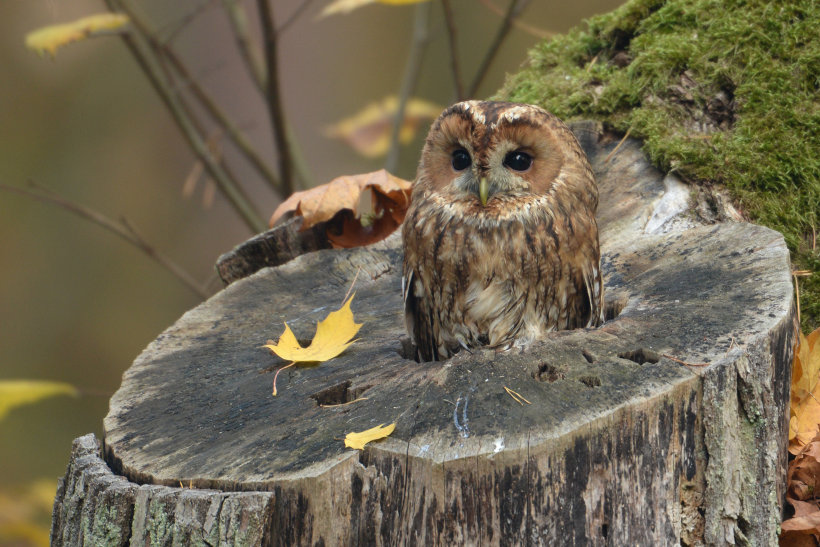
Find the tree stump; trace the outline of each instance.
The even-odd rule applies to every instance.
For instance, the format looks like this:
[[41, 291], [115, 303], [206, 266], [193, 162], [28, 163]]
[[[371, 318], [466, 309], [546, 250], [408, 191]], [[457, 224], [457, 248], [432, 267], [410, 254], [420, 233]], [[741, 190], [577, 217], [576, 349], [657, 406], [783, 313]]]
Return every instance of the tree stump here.
[[[599, 213], [608, 320], [601, 328], [556, 332], [524, 353], [462, 352], [446, 362], [420, 363], [410, 360], [400, 293], [401, 247], [397, 235], [364, 249], [317, 251], [241, 279], [182, 317], [145, 350], [126, 373], [105, 417], [102, 451], [92, 435], [77, 439], [54, 505], [53, 544], [111, 544], [442, 545], [446, 544], [621, 545], [776, 545], [785, 477], [789, 383], [795, 325], [788, 251], [779, 233], [741, 221], [702, 226], [693, 214], [689, 188], [649, 166], [636, 141], [626, 140], [613, 155], [618, 140], [604, 138], [595, 124], [575, 124], [574, 128], [596, 169], [601, 197]], [[322, 365], [290, 367], [278, 377], [279, 396], [271, 397], [272, 371], [286, 364], [259, 347], [282, 332], [284, 320], [303, 341], [313, 335], [315, 322], [339, 306], [358, 271], [353, 310], [362, 327], [358, 341], [339, 357]], [[344, 448], [344, 434], [395, 421], [395, 433], [358, 451]], [[518, 402], [504, 388], [520, 394]]]

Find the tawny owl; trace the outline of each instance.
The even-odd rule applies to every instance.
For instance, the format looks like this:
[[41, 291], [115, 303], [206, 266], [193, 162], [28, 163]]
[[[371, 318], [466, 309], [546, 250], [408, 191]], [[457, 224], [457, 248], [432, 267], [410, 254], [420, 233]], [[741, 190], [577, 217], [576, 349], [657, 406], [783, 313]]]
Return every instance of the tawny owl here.
[[402, 233], [404, 250], [403, 285], [406, 325], [422, 361], [446, 359], [461, 349], [485, 346], [502, 350], [526, 346], [549, 331], [600, 325], [603, 319], [603, 300], [598, 233], [595, 217], [598, 197], [592, 169], [573, 134], [558, 118], [536, 106], [513, 103], [468, 101], [455, 104], [444, 111], [431, 128], [424, 147]]

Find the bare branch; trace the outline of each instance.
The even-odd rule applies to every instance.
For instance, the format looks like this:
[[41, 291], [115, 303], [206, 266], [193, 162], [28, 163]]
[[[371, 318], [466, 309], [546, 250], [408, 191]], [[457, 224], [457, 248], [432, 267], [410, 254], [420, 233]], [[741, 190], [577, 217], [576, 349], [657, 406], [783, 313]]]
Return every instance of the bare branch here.
[[248, 160], [274, 191], [283, 197], [287, 197], [285, 190], [270, 168], [259, 155], [244, 135], [219, 107], [216, 103], [205, 91], [192, 76], [185, 66], [171, 48], [158, 43], [154, 38], [149, 36], [149, 41], [159, 54], [168, 60], [172, 67], [190, 90], [214, 120], [218, 123]]
[[167, 257], [159, 252], [137, 233], [133, 226], [124, 218], [118, 223], [98, 212], [61, 196], [53, 191], [30, 181], [33, 190], [8, 185], [0, 184], [0, 190], [22, 195], [41, 202], [52, 204], [89, 221], [115, 234], [137, 248], [157, 263], [165, 268], [190, 289], [202, 298], [206, 298], [210, 296], [207, 290], [186, 271]]
[[511, 0], [511, 2], [494, 39], [477, 72], [476, 76], [468, 90], [468, 97], [474, 97], [485, 77], [494, 59], [510, 30], [512, 25], [512, 22], [530, 2], [530, 0]]
[[286, 21], [279, 26], [276, 30], [277, 33], [281, 35], [287, 28], [299, 18], [305, 10], [309, 7], [313, 0], [303, 0], [301, 4], [297, 8]]
[[111, 10], [127, 12], [137, 33], [122, 33], [122, 38], [141, 68], [168, 109], [195, 154], [203, 163], [209, 174], [232, 205], [253, 232], [257, 233], [266, 230], [266, 224], [246, 197], [238, 184], [230, 175], [212, 156], [198, 128], [172, 86], [167, 80], [162, 68], [150, 46], [139, 42], [146, 40], [144, 34], [151, 34], [147, 26], [125, 1], [105, 0]]
[[442, 5], [444, 13], [446, 24], [451, 61], [451, 67], [454, 83], [456, 97], [458, 101], [463, 101], [465, 97], [457, 51], [457, 34], [455, 21], [450, 0], [442, 0]]
[[207, 0], [194, 8], [180, 19], [162, 31], [167, 34], [165, 38], [165, 42], [171, 42], [190, 24], [198, 17], [213, 6], [215, 0]]
[[[553, 37], [557, 33], [550, 31], [544, 30], [525, 23], [518, 18], [512, 18], [512, 25], [521, 30], [538, 38], [544, 39]], [[495, 14], [500, 16], [504, 16], [505, 12], [496, 6], [489, 0], [481, 0], [482, 4]]]
[[[253, 83], [263, 97], [267, 98], [267, 78], [265, 64], [261, 51], [250, 37], [248, 29], [247, 16], [246, 12], [238, 0], [222, 0], [237, 40], [238, 49], [250, 73]], [[304, 188], [313, 186], [313, 180], [306, 162], [303, 157], [293, 130], [289, 121], [285, 118], [285, 134], [291, 154], [293, 166], [300, 182], [299, 186]], [[294, 19], [309, 4], [311, 0], [306, 0], [290, 18]], [[278, 30], [281, 31], [291, 23], [290, 19]]]
[[263, 40], [266, 64], [266, 96], [269, 114], [278, 151], [279, 174], [284, 188], [288, 195], [293, 192], [294, 187], [292, 172], [292, 155], [290, 149], [290, 141], [287, 136], [283, 105], [278, 78], [278, 65], [277, 42], [273, 12], [272, 0], [257, 0], [257, 6], [263, 33]]
[[394, 173], [398, 164], [399, 156], [399, 137], [405, 115], [406, 105], [418, 82], [424, 51], [429, 40], [429, 24], [431, 9], [431, 2], [424, 2], [417, 5], [415, 15], [413, 38], [400, 91], [397, 109], [392, 130], [390, 146], [385, 163], [385, 169], [389, 172]]
[[257, 47], [255, 42], [251, 40], [248, 29], [247, 13], [239, 0], [223, 0], [223, 4], [228, 15], [229, 20], [233, 28], [233, 32], [237, 40], [237, 45], [241, 56], [245, 62], [254, 83], [260, 92], [264, 95], [266, 86], [266, 72], [261, 50]]

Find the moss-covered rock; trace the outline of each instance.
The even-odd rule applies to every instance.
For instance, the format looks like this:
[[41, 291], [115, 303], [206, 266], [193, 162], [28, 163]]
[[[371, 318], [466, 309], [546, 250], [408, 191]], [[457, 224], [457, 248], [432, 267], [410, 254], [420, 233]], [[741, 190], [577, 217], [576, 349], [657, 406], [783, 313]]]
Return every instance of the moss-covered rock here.
[[791, 251], [795, 268], [813, 270], [813, 275], [801, 281], [801, 310], [804, 330], [820, 325], [820, 253], [815, 236], [820, 227], [820, 1], [794, 0], [779, 2], [727, 0], [633, 0], [611, 13], [593, 18], [583, 27], [533, 48], [526, 68], [509, 78], [499, 95], [510, 100], [540, 104], [564, 119], [590, 118], [602, 121], [615, 130], [643, 138], [645, 153], [662, 169], [673, 170], [688, 181], [704, 185], [723, 184], [753, 220], [783, 232]]

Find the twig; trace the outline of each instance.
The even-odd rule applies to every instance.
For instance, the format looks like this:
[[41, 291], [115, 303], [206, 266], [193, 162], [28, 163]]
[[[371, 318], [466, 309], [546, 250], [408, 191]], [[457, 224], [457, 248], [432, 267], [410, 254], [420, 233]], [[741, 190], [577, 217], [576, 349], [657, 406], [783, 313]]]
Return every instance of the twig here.
[[197, 99], [216, 122], [225, 130], [227, 134], [245, 156], [249, 162], [265, 180], [273, 190], [283, 197], [287, 197], [281, 183], [269, 167], [259, 155], [241, 131], [224, 113], [215, 102], [196, 81], [179, 58], [169, 46], [164, 46], [155, 40], [152, 36], [148, 36], [149, 42], [158, 52], [169, 61], [172, 67]]
[[667, 354], [661, 354], [662, 356], [682, 365], [693, 367], [702, 367], [709, 366], [709, 363], [692, 363], [684, 361]]
[[272, 0], [256, 0], [262, 29], [266, 66], [266, 99], [273, 132], [277, 147], [280, 179], [286, 196], [291, 194], [294, 189], [292, 173], [292, 157], [290, 149], [290, 141], [287, 137], [285, 120], [281, 94], [278, 78], [278, 63], [277, 40], [273, 15]]
[[449, 0], [442, 0], [442, 6], [446, 24], [449, 47], [452, 73], [453, 77], [456, 97], [458, 101], [463, 101], [465, 97], [457, 51], [457, 32], [452, 7]]
[[611, 158], [613, 157], [629, 136], [631, 131], [631, 127], [627, 129], [627, 130], [620, 142], [616, 146], [605, 158], [603, 162], [604, 164], [608, 163]]
[[385, 169], [389, 172], [395, 172], [399, 158], [399, 138], [404, 120], [404, 116], [407, 103], [417, 84], [420, 74], [420, 70], [424, 51], [429, 40], [429, 24], [431, 9], [431, 2], [424, 2], [417, 5], [415, 13], [413, 40], [403, 76], [396, 113], [394, 119], [389, 149], [385, 163]]
[[137, 14], [125, 2], [114, 0], [105, 0], [111, 11], [121, 10], [129, 15], [138, 34], [124, 33], [121, 36], [132, 54], [171, 114], [195, 154], [202, 162], [210, 175], [250, 229], [255, 233], [266, 230], [266, 225], [237, 184], [229, 175], [212, 157], [205, 142], [193, 121], [165, 76], [150, 46], [139, 44], [136, 38], [142, 36], [142, 31], [148, 31]]
[[194, 20], [208, 9], [211, 8], [215, 0], [207, 0], [195, 8], [171, 25], [166, 26], [167, 34], [165, 41], [173, 41], [178, 35], [186, 27]]
[[309, 6], [313, 0], [303, 0], [301, 4], [297, 8], [291, 15], [288, 19], [283, 22], [276, 30], [277, 34], [282, 34]]
[[533, 404], [517, 392], [503, 385], [504, 390], [517, 402], [522, 406], [526, 403], [526, 404]]
[[795, 289], [795, 296], [797, 312], [797, 318], [798, 326], [801, 322], [800, 294], [799, 291], [799, 277], [808, 277], [812, 275], [812, 272], [809, 270], [793, 270], [792, 273]]
[[[538, 28], [522, 22], [517, 17], [512, 20], [512, 25], [527, 33], [542, 39], [553, 37], [556, 33]], [[482, 4], [491, 11], [500, 16], [504, 16], [505, 12], [490, 2], [490, 0], [481, 0]]]
[[[236, 39], [240, 55], [243, 59], [250, 74], [252, 82], [263, 97], [267, 97], [267, 80], [265, 64], [261, 52], [249, 35], [246, 12], [238, 0], [222, 0], [224, 5]], [[290, 122], [285, 118], [285, 134], [291, 154], [291, 158], [297, 175], [300, 182], [299, 187], [306, 188], [314, 186], [312, 175], [302, 154]], [[279, 30], [284, 30], [284, 25]]]
[[467, 97], [473, 97], [475, 96], [504, 40], [511, 29], [513, 19], [518, 16], [523, 9], [529, 4], [530, 0], [512, 0], [495, 37], [477, 72], [476, 76], [467, 92]]
[[344, 406], [368, 399], [368, 397], [360, 397], [353, 400], [344, 403], [334, 404], [320, 404], [319, 406], [322, 408], [330, 408]]
[[260, 92], [264, 95], [266, 85], [265, 66], [261, 51], [256, 47], [256, 43], [250, 39], [246, 12], [239, 0], [223, 0], [223, 6], [224, 6], [233, 29], [233, 33], [236, 38], [239, 52], [245, 63], [251, 75], [252, 80]]
[[153, 260], [165, 268], [190, 289], [202, 298], [208, 298], [209, 294], [191, 275], [148, 243], [134, 228], [129, 222], [123, 219], [118, 223], [98, 212], [61, 196], [53, 191], [33, 182], [28, 182], [34, 190], [0, 184], [0, 190], [16, 193], [44, 203], [50, 203], [89, 221], [117, 235], [140, 250]]

